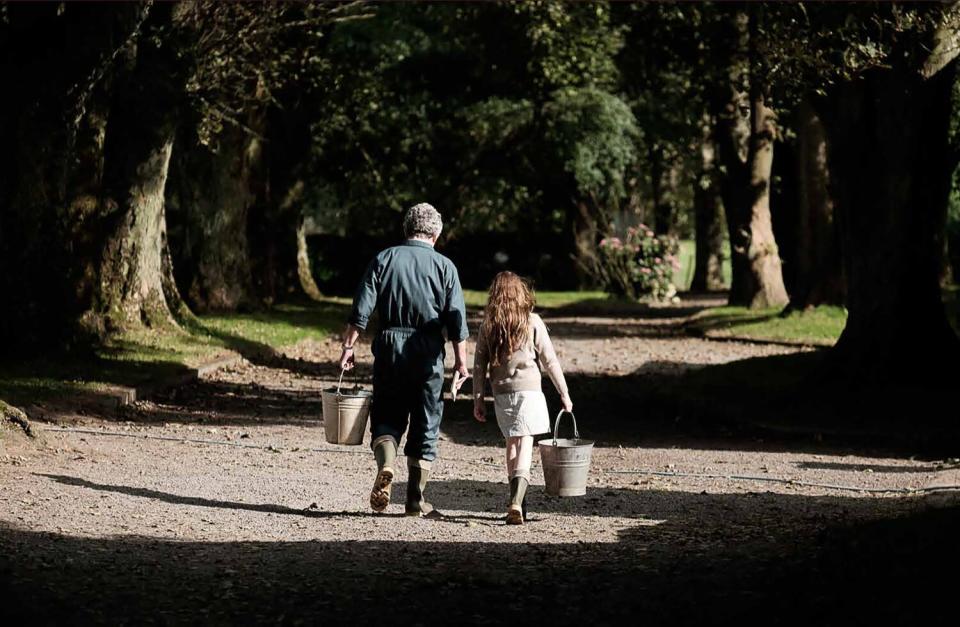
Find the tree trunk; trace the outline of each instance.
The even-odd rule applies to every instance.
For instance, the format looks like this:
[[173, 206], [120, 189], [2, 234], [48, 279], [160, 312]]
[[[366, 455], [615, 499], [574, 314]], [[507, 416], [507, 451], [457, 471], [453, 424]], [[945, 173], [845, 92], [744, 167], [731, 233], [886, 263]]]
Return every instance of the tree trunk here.
[[732, 303], [757, 308], [781, 307], [787, 304], [789, 300], [784, 286], [781, 261], [773, 230], [770, 208], [770, 192], [774, 142], [776, 133], [775, 114], [768, 106], [756, 87], [751, 98], [751, 132], [748, 165], [750, 173], [749, 184], [751, 199], [748, 222], [744, 224], [749, 234], [749, 242], [747, 248], [747, 258], [749, 266], [749, 291], [743, 294], [738, 302]]
[[192, 132], [183, 139], [191, 143], [174, 156], [174, 179], [170, 190], [171, 201], [177, 208], [178, 241], [177, 270], [178, 281], [193, 309], [199, 312], [232, 311], [252, 304], [252, 277], [248, 235], [248, 217], [255, 198], [251, 188], [251, 136], [239, 129], [230, 128], [221, 135], [215, 151], [196, 143]]
[[[175, 132], [176, 88], [173, 56], [168, 46], [156, 45], [152, 40], [143, 40], [129, 50], [126, 70], [121, 71], [114, 87], [115, 97], [108, 122], [104, 153], [103, 193], [100, 202], [100, 215], [91, 226], [100, 247], [91, 264], [94, 272], [89, 306], [80, 318], [82, 328], [101, 336], [143, 324], [151, 327], [176, 325], [167, 298], [170, 285], [166, 245], [165, 189]], [[153, 9], [150, 20], [169, 25], [172, 7], [162, 5]], [[178, 294], [169, 294], [176, 303], [179, 299]]]
[[597, 267], [599, 263], [597, 252], [597, 246], [598, 228], [596, 219], [585, 200], [578, 200], [575, 204], [575, 211], [573, 220], [574, 254], [577, 261], [578, 287], [582, 288], [593, 287], [597, 281]]
[[305, 185], [303, 180], [298, 180], [287, 193], [280, 207], [282, 213], [295, 216], [296, 260], [297, 278], [300, 288], [306, 296], [314, 300], [318, 300], [323, 297], [313, 277], [306, 235], [305, 221], [302, 209], [302, 202]]
[[757, 76], [750, 34], [752, 18], [741, 10], [735, 16], [731, 25], [728, 70], [729, 84], [724, 87], [724, 97], [718, 102], [717, 127], [718, 156], [723, 169], [721, 189], [731, 245], [732, 280], [729, 300], [730, 304], [759, 308], [783, 306], [789, 301], [783, 283], [781, 263], [773, 232], [770, 211], [770, 176], [773, 160], [773, 145], [776, 129], [773, 111], [767, 106]]
[[119, 331], [142, 323], [150, 327], [171, 325], [173, 321], [165, 294], [164, 265], [166, 234], [164, 193], [170, 156], [173, 144], [173, 127], [158, 130], [154, 137], [145, 138], [139, 154], [130, 154], [130, 167], [119, 175], [108, 202], [112, 210], [106, 221], [105, 240], [92, 307], [83, 315], [82, 324], [101, 335]]
[[269, 303], [306, 297], [315, 300], [323, 297], [313, 278], [307, 243], [302, 207], [305, 184], [303, 180], [295, 180], [285, 194], [282, 201], [278, 204], [264, 203], [253, 216], [252, 223], [256, 228], [251, 231], [251, 245], [256, 252], [254, 259], [256, 286], [258, 293], [265, 302]]
[[743, 226], [749, 223], [749, 180], [746, 165], [746, 146], [749, 136], [749, 119], [740, 113], [740, 95], [734, 92], [724, 110], [717, 118], [717, 154], [723, 169], [720, 178], [720, 188], [731, 251], [731, 284], [729, 290], [729, 299], [732, 304], [752, 301], [750, 270], [747, 254], [751, 235]]
[[803, 309], [823, 304], [843, 304], [844, 290], [840, 259], [839, 236], [834, 219], [833, 201], [829, 192], [829, 172], [827, 166], [826, 134], [822, 121], [809, 101], [803, 101], [797, 109], [797, 156], [796, 171], [798, 198], [798, 210], [795, 215], [796, 251], [794, 262], [794, 282], [789, 309]]
[[724, 279], [722, 275], [724, 231], [722, 212], [719, 203], [719, 193], [716, 182], [715, 150], [709, 124], [704, 127], [701, 148], [701, 170], [696, 181], [694, 193], [695, 227], [695, 268], [691, 286], [692, 291], [709, 291], [722, 290], [724, 286]]
[[664, 191], [665, 183], [669, 182], [671, 167], [665, 167], [664, 152], [663, 148], [652, 144], [648, 151], [651, 169], [651, 188], [653, 211], [653, 230], [658, 235], [667, 235], [670, 231], [672, 226], [673, 208], [671, 204], [666, 198]]
[[841, 222], [841, 248], [847, 283], [848, 322], [832, 354], [833, 371], [847, 378], [866, 381], [954, 379], [960, 351], [960, 342], [950, 327], [944, 313], [939, 282], [944, 231], [952, 165], [948, 135], [951, 110], [950, 94], [955, 76], [955, 62], [926, 79], [913, 69], [901, 67], [871, 71], [858, 81], [841, 84], [836, 91], [836, 107], [829, 123], [829, 155], [834, 195]]
[[3, 153], [2, 169], [7, 175], [0, 180], [0, 266], [19, 270], [0, 273], [0, 290], [9, 301], [18, 303], [0, 314], [0, 335], [7, 346], [71, 345], [78, 340], [89, 340], [83, 323], [95, 291], [104, 283], [98, 276], [103, 239], [100, 224], [104, 208], [102, 189], [105, 178], [107, 145], [112, 129], [114, 80], [120, 63], [129, 63], [145, 20], [153, 13], [150, 5], [78, 5], [58, 6], [33, 4], [8, 7], [8, 38], [3, 49], [4, 75], [18, 88], [5, 95], [0, 112], [0, 138], [8, 149]]

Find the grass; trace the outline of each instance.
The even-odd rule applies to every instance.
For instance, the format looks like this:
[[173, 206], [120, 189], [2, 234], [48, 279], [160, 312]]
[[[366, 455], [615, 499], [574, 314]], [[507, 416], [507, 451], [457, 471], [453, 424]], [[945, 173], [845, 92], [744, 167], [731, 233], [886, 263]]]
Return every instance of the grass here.
[[[680, 240], [678, 256], [679, 257], [680, 267], [674, 274], [674, 283], [679, 291], [688, 291], [692, 282], [695, 268], [695, 253], [696, 245], [694, 240]], [[724, 260], [722, 264], [721, 269], [724, 285], [729, 287], [731, 280], [731, 267], [729, 242], [725, 240], [723, 247]]]
[[818, 345], [832, 345], [839, 337], [845, 325], [847, 314], [845, 308], [834, 306], [822, 306], [803, 311], [793, 311], [783, 316], [779, 308], [759, 310], [751, 310], [744, 307], [725, 306], [711, 309], [694, 315], [689, 327], [710, 337], [744, 337], [752, 339], [794, 342]]
[[307, 339], [322, 339], [339, 330], [345, 320], [348, 303], [347, 299], [329, 298], [321, 302], [307, 305], [282, 305], [265, 312], [198, 316], [177, 328], [135, 330], [112, 339], [91, 354], [54, 357], [40, 356], [33, 359], [0, 365], [0, 397], [14, 404], [28, 404], [57, 398], [100, 399], [114, 386], [138, 386], [164, 378], [183, 374], [205, 362], [235, 354], [263, 353]]
[[[604, 291], [536, 291], [536, 299], [538, 308], [547, 309], [554, 309], [582, 303], [586, 301], [608, 300], [610, 298]], [[487, 301], [487, 292], [479, 290], [464, 290], [466, 305], [470, 308], [483, 308]]]
[[[319, 340], [339, 331], [346, 317], [350, 302], [347, 298], [328, 298], [320, 302], [307, 305], [282, 305], [263, 312], [199, 316], [178, 329], [143, 329], [115, 338], [92, 354], [61, 357], [44, 355], [28, 360], [0, 364], [0, 397], [14, 404], [26, 405], [54, 398], [102, 397], [113, 386], [136, 386], [171, 376], [181, 375], [201, 364], [227, 355], [263, 353], [310, 338]], [[737, 336], [760, 340], [789, 341], [820, 345], [832, 345], [842, 332], [847, 314], [842, 307], [824, 307], [782, 315], [777, 309], [754, 311], [739, 307], [719, 307], [699, 313], [691, 321], [691, 328], [710, 336]], [[539, 291], [536, 298], [542, 309], [584, 307], [630, 315], [639, 305], [622, 303], [601, 292]], [[960, 334], [960, 286], [955, 285], [944, 289], [944, 303], [951, 323]], [[486, 302], [486, 291], [465, 290], [468, 307], [480, 309]], [[682, 264], [681, 272], [692, 271], [692, 266]]]

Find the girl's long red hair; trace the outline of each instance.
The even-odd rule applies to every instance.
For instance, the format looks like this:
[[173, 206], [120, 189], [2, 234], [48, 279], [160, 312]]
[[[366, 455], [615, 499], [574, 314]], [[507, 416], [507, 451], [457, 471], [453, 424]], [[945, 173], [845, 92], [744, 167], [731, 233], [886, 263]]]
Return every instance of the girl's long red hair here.
[[487, 342], [491, 366], [497, 366], [507, 361], [511, 353], [521, 348], [529, 338], [529, 316], [535, 305], [535, 296], [527, 282], [512, 272], [505, 271], [497, 274], [490, 287], [488, 301], [485, 309], [482, 330]]

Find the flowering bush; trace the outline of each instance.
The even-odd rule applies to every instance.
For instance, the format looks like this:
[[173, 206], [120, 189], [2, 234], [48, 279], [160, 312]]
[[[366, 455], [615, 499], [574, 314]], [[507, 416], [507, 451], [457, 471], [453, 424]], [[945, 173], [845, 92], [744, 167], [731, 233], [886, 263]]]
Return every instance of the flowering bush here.
[[678, 250], [679, 244], [675, 237], [656, 236], [652, 230], [642, 224], [637, 227], [630, 227], [622, 237], [612, 236], [602, 239], [599, 245], [599, 276], [607, 293], [634, 299], [645, 295], [657, 301], [665, 301], [675, 296], [676, 289], [673, 283], [673, 275], [679, 268]]

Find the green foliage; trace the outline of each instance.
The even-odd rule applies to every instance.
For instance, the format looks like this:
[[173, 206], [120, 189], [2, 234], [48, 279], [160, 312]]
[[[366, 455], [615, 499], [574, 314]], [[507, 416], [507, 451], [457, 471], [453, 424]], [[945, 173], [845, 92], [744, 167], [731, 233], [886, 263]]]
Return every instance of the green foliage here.
[[527, 129], [533, 121], [533, 102], [524, 99], [516, 100], [495, 96], [488, 99], [466, 105], [457, 115], [463, 123], [468, 135], [479, 147], [498, 148]]
[[699, 153], [694, 147], [702, 141], [709, 88], [719, 81], [712, 77], [704, 46], [707, 36], [703, 22], [709, 13], [705, 7], [693, 4], [631, 3], [615, 5], [615, 20], [625, 27], [625, 45], [618, 56], [624, 94], [634, 113], [640, 133], [636, 142], [637, 162], [628, 181], [629, 202], [626, 210], [640, 221], [654, 224], [657, 208], [669, 207], [670, 225], [660, 225], [687, 238], [692, 232], [693, 187], [700, 168]]
[[527, 66], [542, 92], [569, 87], [590, 87], [609, 90], [616, 86], [619, 74], [614, 58], [623, 46], [624, 27], [612, 25], [610, 7], [604, 3], [567, 3], [556, 0], [535, 0], [514, 5], [514, 12], [526, 22], [526, 34], [531, 44], [531, 57]]
[[579, 196], [604, 200], [610, 204], [616, 203], [625, 193], [624, 181], [628, 167], [636, 160], [636, 143], [639, 133], [632, 111], [621, 99], [614, 95], [592, 88], [580, 89], [562, 89], [552, 93], [552, 99], [544, 105], [548, 140], [554, 152], [562, 162], [564, 170], [573, 176]]
[[641, 224], [627, 229], [623, 237], [612, 236], [604, 238], [599, 244], [600, 258], [599, 269], [600, 277], [605, 288], [611, 295], [635, 299], [641, 296], [648, 296], [655, 301], [664, 301], [675, 297], [676, 289], [673, 282], [674, 274], [680, 267], [678, 258], [679, 246], [677, 240], [668, 236], [657, 237], [652, 230]]
[[941, 26], [957, 20], [959, 10], [950, 3], [764, 3], [756, 9], [758, 17], [755, 35], [756, 57], [761, 60], [768, 88], [775, 90], [781, 106], [789, 106], [811, 92], [823, 93], [828, 86], [842, 80], [852, 79], [872, 69], [902, 64], [918, 68], [930, 53], [933, 32]]
[[319, 110], [313, 129], [314, 155], [310, 174], [327, 196], [314, 218], [329, 232], [361, 233], [385, 238], [396, 234], [400, 211], [414, 202], [429, 199], [444, 212], [448, 238], [466, 237], [475, 232], [531, 230], [541, 233], [555, 233], [566, 228], [569, 199], [590, 197], [607, 204], [621, 197], [638, 130], [630, 110], [613, 91], [618, 75], [614, 57], [622, 45], [622, 28], [612, 25], [608, 5], [536, 2], [519, 4], [383, 5], [372, 19], [339, 25], [331, 33], [324, 48], [335, 72], [329, 89], [315, 94]]
[[225, 125], [235, 126], [255, 135], [259, 134], [249, 118], [262, 112], [266, 105], [283, 106], [276, 94], [287, 85], [316, 89], [325, 83], [332, 71], [328, 58], [321, 54], [314, 43], [324, 38], [332, 23], [368, 16], [360, 2], [328, 3], [277, 3], [255, 4], [199, 0], [179, 4], [174, 14], [174, 23], [170, 29], [150, 34], [155, 40], [176, 46], [186, 69], [185, 94], [197, 113], [198, 121], [197, 136], [202, 145], [214, 146]]

